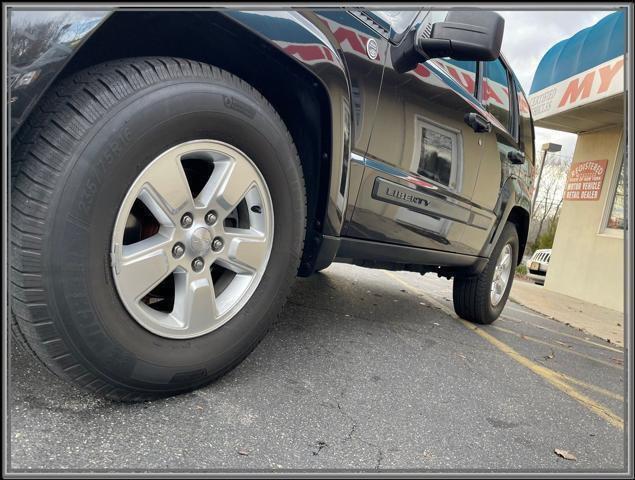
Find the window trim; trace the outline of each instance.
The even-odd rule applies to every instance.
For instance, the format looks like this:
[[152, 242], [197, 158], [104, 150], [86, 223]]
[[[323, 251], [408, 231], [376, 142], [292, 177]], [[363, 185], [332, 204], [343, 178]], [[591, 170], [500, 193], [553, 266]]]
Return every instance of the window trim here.
[[[604, 202], [602, 215], [598, 230], [596, 235], [614, 238], [624, 238], [624, 229], [609, 228], [607, 225], [610, 217], [621, 170], [627, 160], [624, 154], [624, 130], [621, 131], [618, 149], [614, 158], [609, 187]], [[625, 221], [627, 220], [625, 216]]]
[[[523, 118], [520, 112], [520, 101], [519, 97], [522, 96], [524, 102], [529, 105], [527, 97], [520, 84], [519, 80], [515, 77], [513, 78], [516, 94], [516, 101], [518, 102], [516, 111], [517, 117], [517, 142], [518, 148], [525, 152], [528, 147], [524, 141], [524, 135], [521, 137], [521, 123], [523, 122]], [[529, 126], [531, 133], [531, 160], [526, 156], [526, 160], [532, 167], [535, 163], [535, 135], [533, 122], [533, 118], [531, 114], [531, 110], [529, 108]]]
[[481, 99], [482, 91], [481, 81], [482, 83], [483, 67], [483, 62], [478, 60], [477, 65], [475, 84], [476, 82], [474, 96], [478, 101], [484, 109]]
[[476, 98], [479, 102], [481, 106], [485, 109], [485, 106], [483, 102], [482, 93], [483, 72], [484, 70], [484, 61], [479, 61], [478, 63], [479, 65], [477, 71], [478, 69], [477, 79]]
[[510, 103], [513, 105], [510, 109], [510, 113], [512, 117], [512, 126], [513, 132], [510, 132], [517, 146], [520, 146], [520, 119], [519, 110], [518, 93], [514, 76], [510, 69], [507, 67], [508, 81], [508, 88], [510, 96]]
[[[434, 121], [420, 114], [415, 114], [414, 129], [414, 146], [413, 155], [411, 161], [410, 172], [414, 173], [426, 181], [446, 191], [458, 193], [462, 191], [463, 179], [463, 134], [461, 130], [452, 128]], [[442, 134], [453, 136], [456, 140], [456, 144], [453, 149], [453, 161], [451, 167], [450, 180], [450, 184], [446, 185], [419, 173], [418, 168], [414, 168], [420, 163], [421, 148], [423, 140], [422, 129], [427, 124], [434, 130], [438, 130]]]

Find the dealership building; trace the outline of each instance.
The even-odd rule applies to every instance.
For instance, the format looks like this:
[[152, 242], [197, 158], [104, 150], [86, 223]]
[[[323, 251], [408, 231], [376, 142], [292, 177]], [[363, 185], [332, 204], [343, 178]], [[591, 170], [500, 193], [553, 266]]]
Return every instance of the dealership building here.
[[544, 288], [622, 312], [624, 311], [624, 232], [627, 227], [626, 214], [627, 197], [625, 139], [625, 34], [626, 18], [622, 10], [605, 17], [595, 24], [556, 44], [544, 55], [537, 68], [530, 91], [529, 99], [536, 126], [579, 134], [568, 178]]

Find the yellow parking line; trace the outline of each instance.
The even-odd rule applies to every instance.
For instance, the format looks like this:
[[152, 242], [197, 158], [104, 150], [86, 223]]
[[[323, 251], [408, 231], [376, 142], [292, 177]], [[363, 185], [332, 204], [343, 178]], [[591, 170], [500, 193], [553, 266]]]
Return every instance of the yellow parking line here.
[[623, 396], [592, 384], [587, 383], [583, 381], [558, 371], [552, 371], [558, 375], [565, 381], [576, 384], [586, 389], [590, 390], [618, 401], [623, 402]]
[[[615, 352], [619, 353], [623, 353], [623, 351], [619, 349], [611, 347], [576, 336], [545, 327], [544, 326], [529, 324], [531, 325], [536, 328], [541, 329], [564, 336], [569, 337], [588, 344], [601, 348]], [[500, 317], [512, 321], [517, 321], [504, 314]], [[522, 321], [524, 323], [528, 324], [530, 322]], [[526, 313], [525, 311], [520, 313]]]
[[460, 318], [451, 310], [443, 304], [432, 298], [424, 292], [412, 286], [391, 272], [385, 271], [386, 274], [403, 285], [409, 290], [415, 293], [423, 295], [429, 303], [433, 305], [451, 317], [457, 320], [485, 340], [516, 361], [544, 379], [559, 390], [565, 393], [596, 414], [613, 426], [622, 430], [624, 429], [623, 419], [602, 405], [578, 391], [565, 382], [560, 374], [536, 363], [518, 353], [511, 347], [475, 325]]
[[[504, 313], [499, 318], [511, 321], [515, 323], [522, 322], [535, 328], [540, 329], [571, 338], [581, 342], [614, 352], [622, 354], [625, 352], [618, 348], [611, 347], [607, 345], [576, 336], [540, 325], [533, 324], [525, 320], [515, 319]], [[507, 309], [520, 313], [524, 315], [528, 315], [543, 319], [540, 315], [518, 309], [512, 308], [508, 306]], [[426, 292], [428, 296], [433, 294]], [[435, 295], [433, 296], [437, 297], [440, 295]]]
[[602, 365], [619, 370], [623, 370], [623, 366], [621, 366], [600, 360], [588, 355], [573, 350], [565, 346], [560, 346], [523, 334], [516, 332], [512, 330], [494, 325], [491, 325], [490, 328], [506, 333], [510, 334], [529, 341], [550, 347], [550, 348], [560, 350], [576, 356], [590, 360]]
[[519, 363], [538, 375], [542, 377], [554, 386], [576, 400], [583, 405], [604, 419], [610, 424], [623, 430], [623, 419], [602, 405], [578, 391], [563, 381], [557, 373], [532, 361], [518, 353], [513, 348], [502, 342], [482, 329], [464, 320], [459, 318], [460, 322]]

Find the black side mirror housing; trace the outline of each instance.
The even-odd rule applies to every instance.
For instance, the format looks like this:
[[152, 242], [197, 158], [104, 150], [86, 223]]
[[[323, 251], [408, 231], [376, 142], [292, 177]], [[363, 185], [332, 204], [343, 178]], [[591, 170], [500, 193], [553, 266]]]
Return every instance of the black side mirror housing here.
[[485, 61], [494, 60], [499, 57], [504, 29], [504, 20], [498, 13], [487, 11], [471, 10], [469, 11], [452, 11], [447, 14], [445, 21], [436, 23], [432, 25], [422, 23], [419, 27], [409, 32], [400, 45], [391, 48], [391, 55], [393, 66], [397, 72], [404, 73], [415, 68], [418, 63], [434, 58], [447, 57], [459, 60]]

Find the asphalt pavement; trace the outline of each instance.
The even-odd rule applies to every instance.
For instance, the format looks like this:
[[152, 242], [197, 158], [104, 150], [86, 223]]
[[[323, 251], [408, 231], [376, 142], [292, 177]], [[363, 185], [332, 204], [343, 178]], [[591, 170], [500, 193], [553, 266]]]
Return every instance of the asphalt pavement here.
[[[11, 346], [9, 406], [9, 471], [149, 471], [306, 470], [310, 469], [372, 471], [485, 471], [625, 471], [625, 415], [624, 350], [511, 303], [494, 325], [476, 328], [454, 317], [451, 311], [451, 282], [431, 275], [365, 269], [336, 263], [322, 273], [298, 281], [285, 308], [269, 334], [241, 365], [213, 384], [191, 393], [154, 402], [121, 405], [84, 392], [57, 379], [16, 345]], [[568, 460], [555, 453], [556, 449], [571, 453], [576, 460]]]

